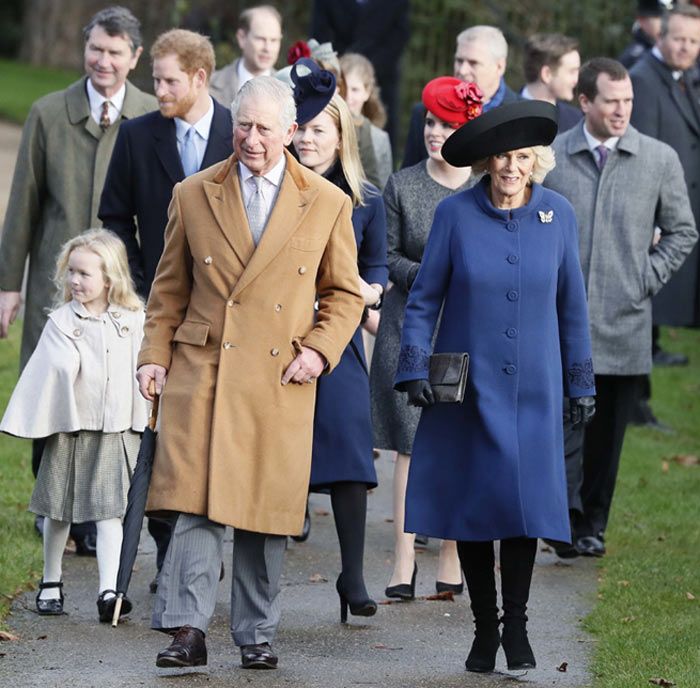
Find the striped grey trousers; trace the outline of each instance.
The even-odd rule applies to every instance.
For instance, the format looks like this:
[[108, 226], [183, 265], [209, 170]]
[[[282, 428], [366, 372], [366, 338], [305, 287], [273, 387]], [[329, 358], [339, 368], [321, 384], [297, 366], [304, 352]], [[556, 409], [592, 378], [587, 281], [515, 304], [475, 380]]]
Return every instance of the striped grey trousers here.
[[[215, 608], [222, 556], [225, 527], [204, 517], [190, 514], [179, 514], [174, 525], [170, 545], [161, 571], [152, 619], [152, 628], [159, 630], [178, 628], [187, 624], [206, 632]], [[232, 568], [230, 629], [234, 643], [239, 646], [272, 641], [280, 619], [279, 586], [286, 545], [286, 536], [270, 535], [235, 529]]]

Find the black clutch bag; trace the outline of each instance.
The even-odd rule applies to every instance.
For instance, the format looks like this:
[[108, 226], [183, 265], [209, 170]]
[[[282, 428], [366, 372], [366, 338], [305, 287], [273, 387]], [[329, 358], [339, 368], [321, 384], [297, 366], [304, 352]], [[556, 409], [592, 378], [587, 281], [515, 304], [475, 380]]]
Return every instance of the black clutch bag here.
[[431, 355], [429, 367], [429, 380], [436, 402], [447, 403], [460, 403], [464, 400], [469, 363], [469, 353], [439, 353]]

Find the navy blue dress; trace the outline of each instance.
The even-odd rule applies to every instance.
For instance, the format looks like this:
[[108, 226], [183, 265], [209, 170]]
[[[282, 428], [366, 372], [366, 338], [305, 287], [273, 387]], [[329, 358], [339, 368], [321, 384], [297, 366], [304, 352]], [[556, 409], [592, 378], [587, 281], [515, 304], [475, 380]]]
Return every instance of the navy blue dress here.
[[[333, 372], [318, 379], [310, 482], [310, 491], [319, 491], [337, 482], [353, 481], [366, 483], [369, 489], [378, 485], [373, 458], [373, 436], [371, 422], [369, 380], [361, 328], [358, 328]], [[386, 221], [384, 204], [378, 188], [368, 185], [363, 205], [353, 209], [352, 221], [358, 250], [358, 266], [360, 275], [367, 283], [377, 283], [385, 287], [388, 279], [386, 251]]]
[[563, 445], [562, 396], [584, 397], [595, 393], [586, 299], [578, 252], [577, 226], [573, 209], [563, 196], [534, 184], [529, 204], [511, 211], [494, 208], [488, 196], [488, 176], [475, 187], [446, 199], [438, 206], [420, 269], [408, 298], [396, 382], [427, 378], [432, 335], [443, 301], [444, 308], [435, 346], [435, 352], [469, 352], [470, 363], [467, 392], [463, 404], [436, 404], [423, 410], [414, 443], [407, 488], [405, 531], [416, 532], [444, 539], [482, 541], [524, 536], [570, 541]]

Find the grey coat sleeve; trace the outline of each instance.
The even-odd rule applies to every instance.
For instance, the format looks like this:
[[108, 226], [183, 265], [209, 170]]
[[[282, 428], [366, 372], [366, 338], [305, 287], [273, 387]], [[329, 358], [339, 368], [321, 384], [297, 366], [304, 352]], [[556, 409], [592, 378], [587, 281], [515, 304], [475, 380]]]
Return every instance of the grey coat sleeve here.
[[386, 207], [387, 229], [387, 260], [389, 268], [389, 277], [391, 281], [405, 292], [409, 291], [421, 264], [408, 258], [403, 245], [403, 212], [395, 182], [394, 174], [388, 180], [384, 193], [384, 202]]
[[25, 263], [35, 237], [36, 229], [41, 226], [42, 205], [46, 191], [45, 166], [45, 135], [40, 110], [35, 104], [31, 109], [24, 126], [8, 203], [0, 247], [0, 291], [20, 291], [25, 268]]
[[677, 154], [669, 148], [660, 173], [664, 181], [660, 188], [660, 194], [656, 210], [655, 222], [662, 230], [661, 239], [650, 252], [646, 275], [646, 284], [649, 295], [657, 293], [683, 263], [698, 239], [698, 235], [687, 191], [683, 170]]

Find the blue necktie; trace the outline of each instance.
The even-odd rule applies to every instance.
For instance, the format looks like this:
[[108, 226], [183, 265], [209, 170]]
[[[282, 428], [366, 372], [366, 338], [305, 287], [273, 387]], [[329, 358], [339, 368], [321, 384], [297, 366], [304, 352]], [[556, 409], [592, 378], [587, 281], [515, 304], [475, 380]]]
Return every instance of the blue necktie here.
[[195, 129], [192, 125], [186, 132], [182, 146], [181, 153], [181, 159], [185, 177], [190, 176], [198, 171], [198, 167], [197, 152], [194, 140], [196, 133]]

